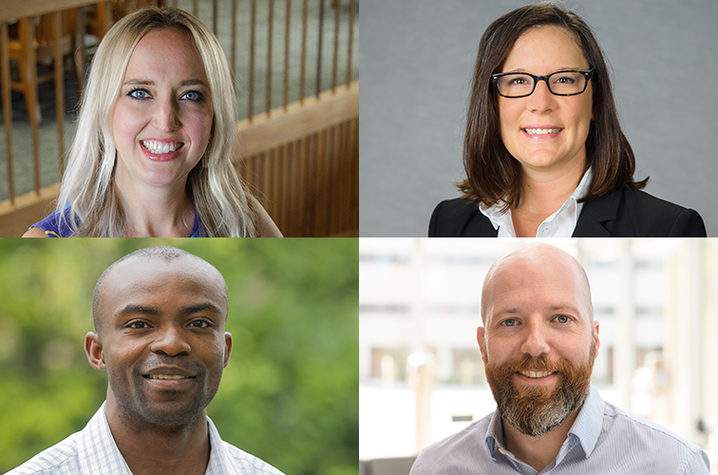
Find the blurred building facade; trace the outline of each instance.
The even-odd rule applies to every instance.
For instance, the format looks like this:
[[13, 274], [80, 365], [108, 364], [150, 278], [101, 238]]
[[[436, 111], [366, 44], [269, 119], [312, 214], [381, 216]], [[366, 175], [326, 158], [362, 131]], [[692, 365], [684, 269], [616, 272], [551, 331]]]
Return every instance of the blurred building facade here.
[[[483, 365], [476, 341], [476, 327], [481, 324], [480, 311], [481, 285], [492, 262], [513, 248], [528, 243], [524, 240], [454, 239], [361, 239], [360, 250], [360, 459], [414, 455], [424, 446], [448, 436], [496, 409], [484, 375]], [[605, 399], [629, 411], [655, 421], [708, 450], [715, 449], [718, 411], [709, 402], [718, 400], [718, 389], [708, 376], [718, 357], [714, 349], [718, 344], [718, 242], [714, 240], [690, 240], [568, 239], [547, 241], [575, 256], [586, 269], [591, 285], [595, 316], [600, 325], [601, 348], [594, 366], [593, 381]]]

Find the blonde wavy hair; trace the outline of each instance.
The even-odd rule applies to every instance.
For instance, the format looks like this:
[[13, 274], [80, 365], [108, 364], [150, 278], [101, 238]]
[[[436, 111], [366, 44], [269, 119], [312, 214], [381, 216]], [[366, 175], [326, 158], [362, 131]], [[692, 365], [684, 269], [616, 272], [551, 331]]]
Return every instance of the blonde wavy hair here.
[[177, 9], [149, 7], [137, 11], [121, 19], [109, 31], [100, 44], [93, 60], [82, 98], [76, 134], [70, 149], [57, 203], [60, 224], [66, 223], [72, 231], [72, 236], [96, 237], [116, 237], [124, 235], [125, 223], [123, 208], [112, 186], [117, 153], [112, 133], [111, 116], [114, 105], [121, 92], [122, 83], [129, 60], [138, 42], [151, 30], [166, 28], [188, 32], [192, 37], [202, 59], [211, 93], [214, 110], [211, 139], [202, 159], [190, 172], [187, 179], [186, 191], [208, 236], [241, 237], [254, 236], [256, 214], [249, 199], [249, 193], [237, 174], [231, 160], [238, 148], [238, 138], [235, 126], [237, 111], [234, 83], [223, 51], [217, 39], [207, 27], [189, 13]]

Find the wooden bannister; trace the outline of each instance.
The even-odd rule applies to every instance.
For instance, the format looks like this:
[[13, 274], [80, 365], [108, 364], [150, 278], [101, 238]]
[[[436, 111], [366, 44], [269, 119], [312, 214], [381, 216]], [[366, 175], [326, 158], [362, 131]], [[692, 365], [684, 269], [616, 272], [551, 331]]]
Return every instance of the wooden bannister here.
[[[231, 46], [228, 57], [232, 70], [245, 81], [244, 88], [248, 88], [248, 109], [243, 109], [248, 118], [237, 123], [243, 147], [235, 162], [239, 172], [287, 236], [358, 235], [358, 81], [352, 82], [352, 52], [357, 0], [272, 0], [262, 4], [262, 18], [257, 18], [257, 0], [251, 0], [252, 10], [251, 28], [237, 28], [237, 2], [246, 0], [224, 0], [224, 6], [231, 9]], [[83, 38], [87, 27], [85, 6], [98, 5], [100, 31], [108, 31], [112, 20], [113, 2], [92, 0], [22, 0], [0, 8], [0, 95], [4, 125], [8, 189], [7, 199], [0, 202], [0, 237], [20, 236], [29, 226], [49, 213], [59, 190], [59, 184], [41, 187], [40, 164], [47, 168], [47, 160], [39, 161], [38, 126], [29, 111], [32, 132], [32, 157], [21, 157], [33, 161], [34, 189], [26, 194], [27, 186], [19, 192], [13, 177], [17, 170], [13, 155], [12, 117], [8, 49], [8, 22], [21, 20], [30, 22], [33, 16], [51, 14], [56, 41], [60, 32], [60, 11], [78, 7], [77, 38]], [[65, 145], [71, 141], [65, 135], [64, 73], [58, 40], [54, 52], [54, 73], [58, 137], [57, 166], [61, 174], [64, 168]], [[322, 92], [322, 44], [325, 40], [323, 12], [331, 9], [334, 22], [331, 55], [331, 81], [325, 81], [330, 90]], [[322, 14], [318, 21], [317, 41], [308, 41], [308, 10], [317, 7]], [[198, 14], [198, 0], [155, 0], [155, 2], [191, 9], [193, 14]], [[315, 68], [307, 64], [309, 49], [316, 62], [315, 89], [306, 92], [307, 73]], [[210, 18], [199, 18], [211, 28], [217, 30], [218, 0], [213, 0]], [[237, 64], [238, 41], [248, 48], [249, 67]], [[257, 38], [267, 42], [266, 57], [256, 58]], [[346, 61], [346, 83], [339, 79], [339, 61]], [[278, 87], [272, 90], [272, 69], [279, 71]], [[277, 42], [273, 59], [272, 36], [283, 35], [282, 42]], [[348, 33], [348, 45], [339, 42], [340, 32]], [[301, 13], [300, 23], [290, 23], [290, 15]], [[126, 4], [145, 3], [149, 0], [125, 0]], [[84, 47], [76, 55], [84, 65]], [[263, 67], [264, 78], [254, 78]], [[264, 100], [255, 101], [254, 94], [258, 83], [257, 95]], [[254, 111], [257, 101], [263, 111]]]

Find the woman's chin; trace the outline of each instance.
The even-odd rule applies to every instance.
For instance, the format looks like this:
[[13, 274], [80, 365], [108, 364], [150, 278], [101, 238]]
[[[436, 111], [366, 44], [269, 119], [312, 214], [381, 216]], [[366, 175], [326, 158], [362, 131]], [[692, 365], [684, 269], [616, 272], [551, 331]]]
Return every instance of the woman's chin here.
[[522, 159], [516, 159], [521, 165], [524, 172], [551, 172], [574, 169], [576, 165], [583, 169], [585, 158], [577, 156], [570, 158], [565, 157], [565, 155], [554, 152], [546, 151], [541, 151], [523, 155]]
[[554, 169], [559, 165], [560, 161], [556, 156], [533, 156], [520, 160], [518, 160], [521, 164], [523, 172], [533, 172], [550, 171]]

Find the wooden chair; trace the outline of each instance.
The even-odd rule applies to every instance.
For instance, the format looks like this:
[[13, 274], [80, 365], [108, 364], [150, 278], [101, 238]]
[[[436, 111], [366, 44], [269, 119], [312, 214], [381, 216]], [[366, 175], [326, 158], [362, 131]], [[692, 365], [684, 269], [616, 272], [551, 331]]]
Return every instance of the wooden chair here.
[[[54, 57], [54, 15], [48, 14], [33, 18], [22, 18], [10, 28], [9, 51], [9, 58], [17, 60], [19, 72], [16, 79], [11, 81], [11, 88], [23, 93], [26, 102], [31, 124], [38, 124], [41, 120], [37, 89], [39, 83], [55, 79], [52, 67], [47, 73], [40, 71], [39, 64]], [[61, 42], [61, 53], [64, 58], [70, 55], [77, 82], [81, 84], [84, 71], [80, 72], [73, 58], [73, 54], [77, 46], [76, 33], [77, 8], [62, 11]]]
[[94, 35], [100, 40], [102, 39], [112, 25], [127, 14], [142, 7], [151, 5], [164, 6], [163, 0], [113, 0], [90, 5], [86, 7], [87, 15], [87, 29], [88, 33]]

